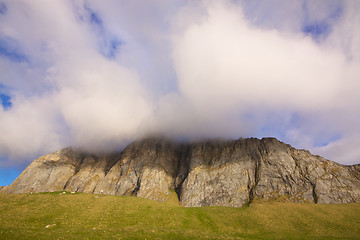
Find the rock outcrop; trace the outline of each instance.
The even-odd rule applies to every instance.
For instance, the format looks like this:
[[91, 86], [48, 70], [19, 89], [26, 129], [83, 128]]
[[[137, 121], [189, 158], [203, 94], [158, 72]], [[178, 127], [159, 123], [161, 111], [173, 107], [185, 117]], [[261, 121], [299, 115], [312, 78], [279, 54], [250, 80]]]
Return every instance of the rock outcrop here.
[[360, 202], [360, 165], [344, 166], [312, 154], [305, 150], [298, 150], [273, 138], [264, 138], [260, 140], [255, 138], [241, 139], [234, 141], [212, 140], [193, 143], [180, 143], [158, 138], [151, 138], [134, 142], [125, 148], [122, 152], [104, 155], [97, 155], [82, 153], [68, 148], [40, 157], [30, 164], [18, 178], [10, 185], [3, 188], [0, 192], [7, 193], [15, 193], [65, 191], [105, 194], [136, 196], [161, 201], [165, 201], [172, 191], [176, 192], [182, 205], [187, 207], [204, 206], [225, 206], [240, 207], [251, 202], [255, 199], [271, 199], [284, 198], [291, 201], [298, 202], [329, 203], [341, 203]]

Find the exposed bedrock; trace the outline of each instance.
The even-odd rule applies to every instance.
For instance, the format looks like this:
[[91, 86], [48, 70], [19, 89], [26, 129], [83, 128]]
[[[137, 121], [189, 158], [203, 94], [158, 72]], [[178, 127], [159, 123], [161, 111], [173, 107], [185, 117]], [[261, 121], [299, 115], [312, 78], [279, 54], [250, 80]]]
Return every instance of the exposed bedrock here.
[[40, 157], [30, 164], [12, 184], [0, 190], [4, 193], [17, 193], [63, 191], [134, 196], [160, 201], [165, 201], [169, 196], [171, 192], [176, 192], [182, 205], [187, 207], [210, 206], [225, 206], [240, 207], [251, 202], [256, 199], [276, 199], [280, 197], [296, 202], [333, 203], [347, 203], [360, 201], [360, 165], [344, 166], [312, 154], [306, 150], [298, 150], [273, 138], [264, 138], [260, 140], [255, 138], [232, 140], [209, 140], [192, 143], [180, 143], [160, 138], [147, 138], [130, 144], [120, 153], [98, 155], [82, 153], [68, 148]]

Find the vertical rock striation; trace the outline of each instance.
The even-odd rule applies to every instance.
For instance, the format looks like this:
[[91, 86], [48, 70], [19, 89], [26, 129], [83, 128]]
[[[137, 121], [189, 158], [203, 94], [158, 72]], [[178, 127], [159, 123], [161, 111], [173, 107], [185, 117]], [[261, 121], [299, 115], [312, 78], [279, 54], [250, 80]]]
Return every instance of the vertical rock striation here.
[[133, 142], [120, 153], [97, 155], [82, 153], [69, 148], [40, 157], [27, 167], [21, 175], [10, 185], [0, 190], [4, 193], [15, 193], [61, 191], [70, 191], [101, 194], [126, 195], [147, 198], [164, 202], [172, 191], [176, 192], [182, 205], [187, 207], [210, 206], [225, 206], [240, 207], [251, 202], [256, 199], [276, 199], [280, 197], [296, 202], [333, 203], [347, 203], [360, 201], [360, 165], [344, 166], [312, 154], [305, 150], [298, 150], [273, 138], [264, 138], [260, 140], [255, 138], [241, 139], [234, 141], [210, 140], [193, 143], [177, 143], [169, 140], [158, 138], [150, 138]]

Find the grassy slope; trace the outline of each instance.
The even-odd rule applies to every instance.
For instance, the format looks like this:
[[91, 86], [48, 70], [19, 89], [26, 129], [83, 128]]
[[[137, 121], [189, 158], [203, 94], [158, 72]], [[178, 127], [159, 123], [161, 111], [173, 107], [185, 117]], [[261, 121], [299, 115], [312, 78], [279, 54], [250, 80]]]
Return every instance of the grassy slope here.
[[0, 194], [0, 239], [110, 239], [189, 239], [201, 238], [212, 239], [360, 239], [360, 204], [322, 205], [270, 202], [257, 204], [244, 208], [209, 207], [197, 208], [188, 208], [178, 207], [174, 195], [166, 204], [141, 198], [83, 194], [73, 194], [45, 193], [43, 194], [24, 194], [8, 195]]

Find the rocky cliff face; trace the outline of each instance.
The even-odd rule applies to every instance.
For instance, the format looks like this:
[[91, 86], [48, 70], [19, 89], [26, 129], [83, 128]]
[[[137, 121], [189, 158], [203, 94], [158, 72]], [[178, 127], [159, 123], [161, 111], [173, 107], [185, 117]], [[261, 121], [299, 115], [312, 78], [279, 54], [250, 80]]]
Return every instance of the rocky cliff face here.
[[273, 138], [264, 138], [260, 140], [253, 138], [234, 141], [221, 141], [211, 140], [188, 144], [182, 143], [176, 143], [168, 140], [151, 138], [134, 142], [119, 153], [100, 156], [77, 152], [70, 148], [40, 157], [30, 164], [14, 182], [0, 191], [4, 193], [15, 193], [61, 191], [69, 191], [101, 194], [128, 195], [163, 201], [167, 199], [171, 191], [175, 191], [182, 205], [187, 207], [204, 206], [227, 206], [240, 207], [251, 202], [255, 199], [275, 199], [281, 197], [297, 202], [332, 203], [341, 203], [360, 202], [360, 165], [344, 166], [311, 154], [305, 150], [298, 150]]

